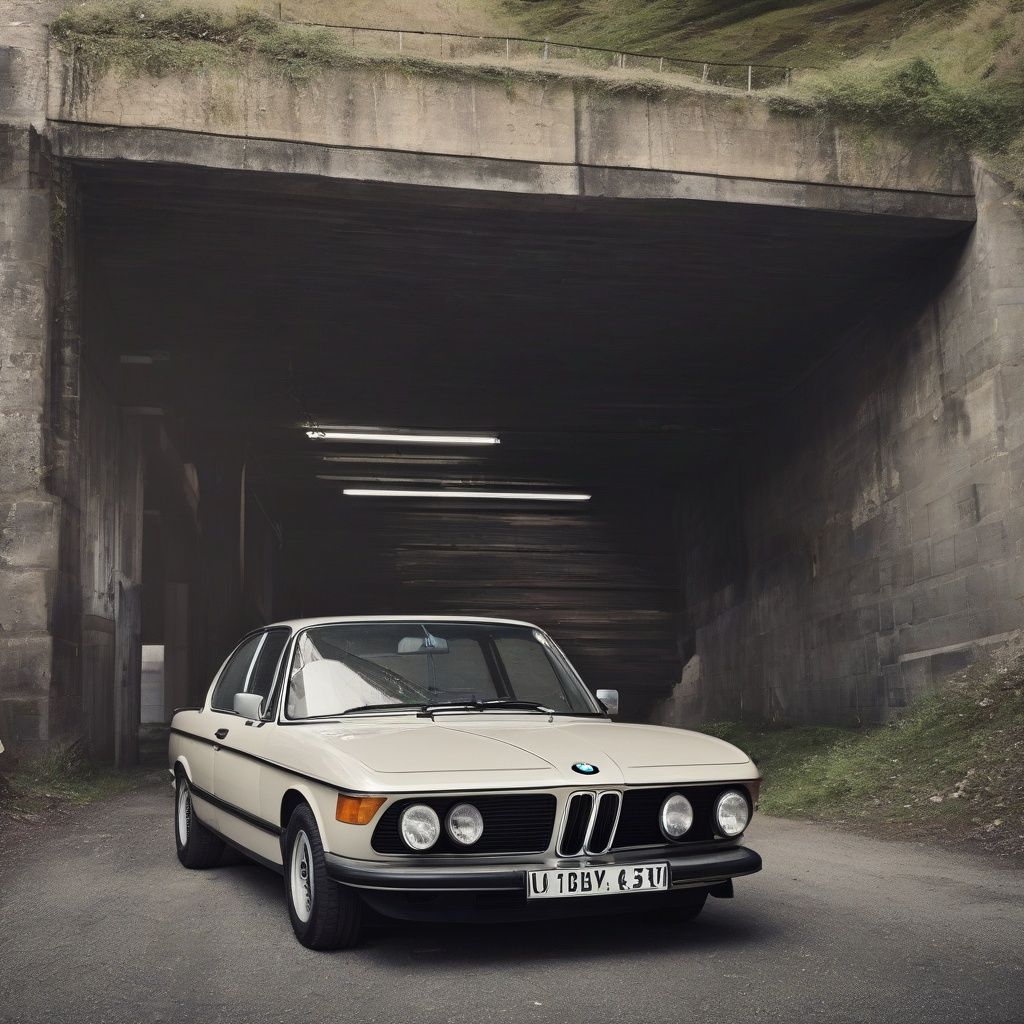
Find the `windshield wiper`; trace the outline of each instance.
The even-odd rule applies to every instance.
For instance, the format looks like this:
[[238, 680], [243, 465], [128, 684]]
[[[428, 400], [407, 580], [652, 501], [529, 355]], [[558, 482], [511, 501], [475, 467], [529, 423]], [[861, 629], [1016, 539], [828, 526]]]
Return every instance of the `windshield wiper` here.
[[554, 714], [554, 710], [535, 702], [510, 699], [493, 699], [495, 700], [479, 701], [475, 700], [467, 701], [442, 703], [426, 705], [419, 710], [418, 715], [425, 717], [431, 717], [437, 711], [466, 709], [481, 712], [493, 709], [505, 709], [534, 711], [545, 714]]
[[420, 717], [432, 717], [435, 712], [446, 710], [470, 710], [481, 712], [492, 709], [504, 709], [533, 711], [544, 714], [555, 714], [554, 710], [536, 702], [510, 699], [495, 699], [484, 701], [478, 700], [437, 703], [396, 703], [363, 705], [341, 712], [340, 717], [363, 712], [367, 713], [396, 710], [415, 710]]
[[492, 707], [499, 707], [530, 710], [535, 710], [547, 714], [551, 714], [555, 713], [553, 709], [539, 703], [535, 702], [516, 699], [497, 699], [480, 702], [479, 703], [483, 708]]
[[390, 710], [424, 710], [428, 705], [420, 703], [397, 703], [375, 704], [370, 704], [351, 708], [341, 712], [339, 716], [343, 716], [361, 712], [389, 711]]

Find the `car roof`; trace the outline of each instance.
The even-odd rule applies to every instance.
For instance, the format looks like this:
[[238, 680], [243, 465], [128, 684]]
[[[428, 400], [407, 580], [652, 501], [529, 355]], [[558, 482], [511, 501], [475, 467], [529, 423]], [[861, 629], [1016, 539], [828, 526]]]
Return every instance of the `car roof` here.
[[521, 626], [537, 629], [535, 624], [520, 620], [474, 616], [432, 615], [398, 615], [392, 616], [371, 615], [367, 616], [336, 616], [293, 619], [273, 623], [261, 628], [280, 627], [288, 627], [294, 631], [311, 626], [343, 623], [438, 622], [493, 624]]

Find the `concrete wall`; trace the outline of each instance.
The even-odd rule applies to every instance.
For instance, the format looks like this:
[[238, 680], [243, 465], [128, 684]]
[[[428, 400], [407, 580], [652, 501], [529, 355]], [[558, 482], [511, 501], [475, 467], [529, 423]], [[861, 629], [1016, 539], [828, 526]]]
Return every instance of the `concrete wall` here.
[[879, 721], [1024, 623], [1024, 222], [1019, 203], [989, 175], [977, 172], [978, 223], [962, 251], [893, 283], [893, 295], [865, 298], [866, 318], [798, 389], [764, 412], [764, 430], [713, 482], [693, 481], [679, 495], [678, 526], [686, 610], [681, 643], [689, 666], [659, 718], [672, 722], [734, 717], [863, 722]]
[[50, 226], [52, 199], [49, 162], [39, 133], [45, 124], [46, 32], [35, 23], [19, 21], [24, 5], [4, 3], [0, 5], [0, 736], [5, 742], [45, 739], [48, 733], [48, 707], [54, 660], [60, 657], [51, 627], [60, 548], [61, 505], [47, 486], [50, 455], [48, 430], [51, 305], [54, 277]]
[[135, 669], [132, 630], [116, 632], [141, 570], [137, 522], [141, 522], [141, 453], [137, 429], [127, 422], [104, 387], [99, 370], [83, 372], [81, 364], [74, 193], [60, 168], [54, 165], [46, 135], [46, 103], [48, 34], [44, 24], [62, 5], [52, 2], [0, 2], [0, 738], [9, 746], [86, 739], [101, 756], [131, 761], [138, 690], [114, 684]]
[[[367, 69], [335, 70], [302, 85], [290, 84], [256, 60], [243, 71], [216, 71], [133, 80], [130, 90], [116, 70], [98, 77], [51, 49], [48, 113], [57, 150], [66, 155], [156, 161], [464, 188], [562, 195], [694, 199], [968, 219], [974, 214], [967, 161], [932, 142], [878, 131], [868, 146], [859, 131], [774, 113], [761, 97], [675, 91], [656, 98], [582, 90], [556, 78], [546, 82], [510, 79], [506, 82]], [[104, 130], [73, 130], [73, 125], [104, 126]]]

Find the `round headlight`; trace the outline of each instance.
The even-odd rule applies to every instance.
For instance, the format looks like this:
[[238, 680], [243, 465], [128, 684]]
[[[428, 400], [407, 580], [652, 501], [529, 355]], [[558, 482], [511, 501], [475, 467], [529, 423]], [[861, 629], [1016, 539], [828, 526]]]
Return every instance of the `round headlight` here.
[[720, 795], [715, 805], [715, 819], [717, 831], [723, 836], [730, 837], [739, 835], [746, 827], [750, 818], [750, 807], [747, 799], [741, 792], [734, 790], [728, 790]]
[[692, 806], [686, 797], [677, 793], [670, 796], [663, 802], [660, 813], [660, 824], [663, 834], [668, 838], [674, 840], [682, 838], [689, 830], [692, 825], [694, 815]]
[[468, 846], [477, 842], [483, 833], [484, 826], [482, 814], [476, 807], [468, 803], [461, 803], [452, 808], [447, 817], [446, 821], [447, 831], [453, 841], [463, 846]]
[[440, 824], [438, 816], [432, 808], [423, 804], [415, 804], [405, 808], [400, 817], [400, 831], [404, 842], [411, 849], [417, 851], [427, 850], [435, 844], [440, 835]]

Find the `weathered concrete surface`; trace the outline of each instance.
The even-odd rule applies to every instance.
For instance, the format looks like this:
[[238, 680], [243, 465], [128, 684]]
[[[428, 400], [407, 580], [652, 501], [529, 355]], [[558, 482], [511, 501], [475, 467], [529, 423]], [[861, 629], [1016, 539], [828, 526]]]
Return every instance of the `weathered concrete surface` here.
[[668, 723], [743, 715], [791, 720], [871, 722], [880, 720], [1024, 624], [1024, 218], [1010, 193], [982, 170], [977, 171], [978, 224], [953, 269], [923, 278], [911, 268], [889, 295], [865, 298], [865, 319], [800, 386], [763, 414], [763, 429], [719, 480], [695, 482], [681, 493], [679, 527], [686, 606], [682, 645], [690, 664], [675, 694], [659, 714]]
[[47, 423], [52, 287], [51, 246], [51, 191], [47, 155], [38, 132], [45, 124], [47, 34], [38, 16], [54, 5], [37, 4], [33, 13], [20, 3], [0, 3], [0, 736], [4, 741], [46, 738], [48, 724], [47, 713], [55, 652], [51, 626], [53, 593], [58, 565], [61, 506], [46, 484], [49, 455]]
[[358, 69], [332, 71], [302, 85], [290, 84], [255, 61], [244, 72], [213, 70], [194, 75], [133, 79], [130, 90], [115, 70], [97, 78], [51, 49], [48, 117], [52, 122], [134, 130], [125, 132], [55, 134], [66, 155], [164, 161], [467, 188], [571, 195], [708, 199], [824, 209], [845, 209], [970, 220], [973, 215], [969, 169], [964, 160], [922, 140], [902, 140], [881, 131], [868, 147], [857, 132], [775, 113], [760, 98], [679, 92], [656, 98], [583, 91], [561, 82], [495, 82]]
[[956, 1024], [1019, 1022], [1024, 976], [1019, 936], [1024, 925], [1024, 876], [978, 856], [952, 855], [927, 847], [844, 836], [815, 825], [757, 819], [748, 840], [765, 858], [763, 873], [737, 882], [734, 901], [711, 900], [702, 916], [690, 926], [641, 916], [590, 920], [560, 926], [393, 924], [373, 929], [357, 950], [322, 955], [302, 948], [292, 937], [279, 876], [248, 863], [197, 873], [181, 868], [174, 855], [169, 787], [164, 785], [80, 812], [66, 828], [40, 831], [29, 853], [0, 860], [0, 1020], [24, 1024], [93, 1021], [262, 1021], [343, 1019], [355, 1022], [609, 1022], [662, 1024], [720, 1019], [727, 1004], [729, 1019], [787, 1023], [802, 1021]]
[[[120, 581], [137, 579], [141, 530], [141, 467], [138, 441], [94, 373], [84, 440], [80, 435], [81, 375], [73, 193], [55, 165], [45, 136], [48, 38], [46, 23], [63, 6], [60, 2], [0, 2], [0, 738], [8, 746], [87, 737], [101, 757], [114, 752], [114, 715], [123, 695], [114, 686], [113, 670], [114, 600]], [[87, 431], [98, 420], [107, 428], [102, 439]], [[101, 676], [95, 689], [89, 685], [93, 674]]]

